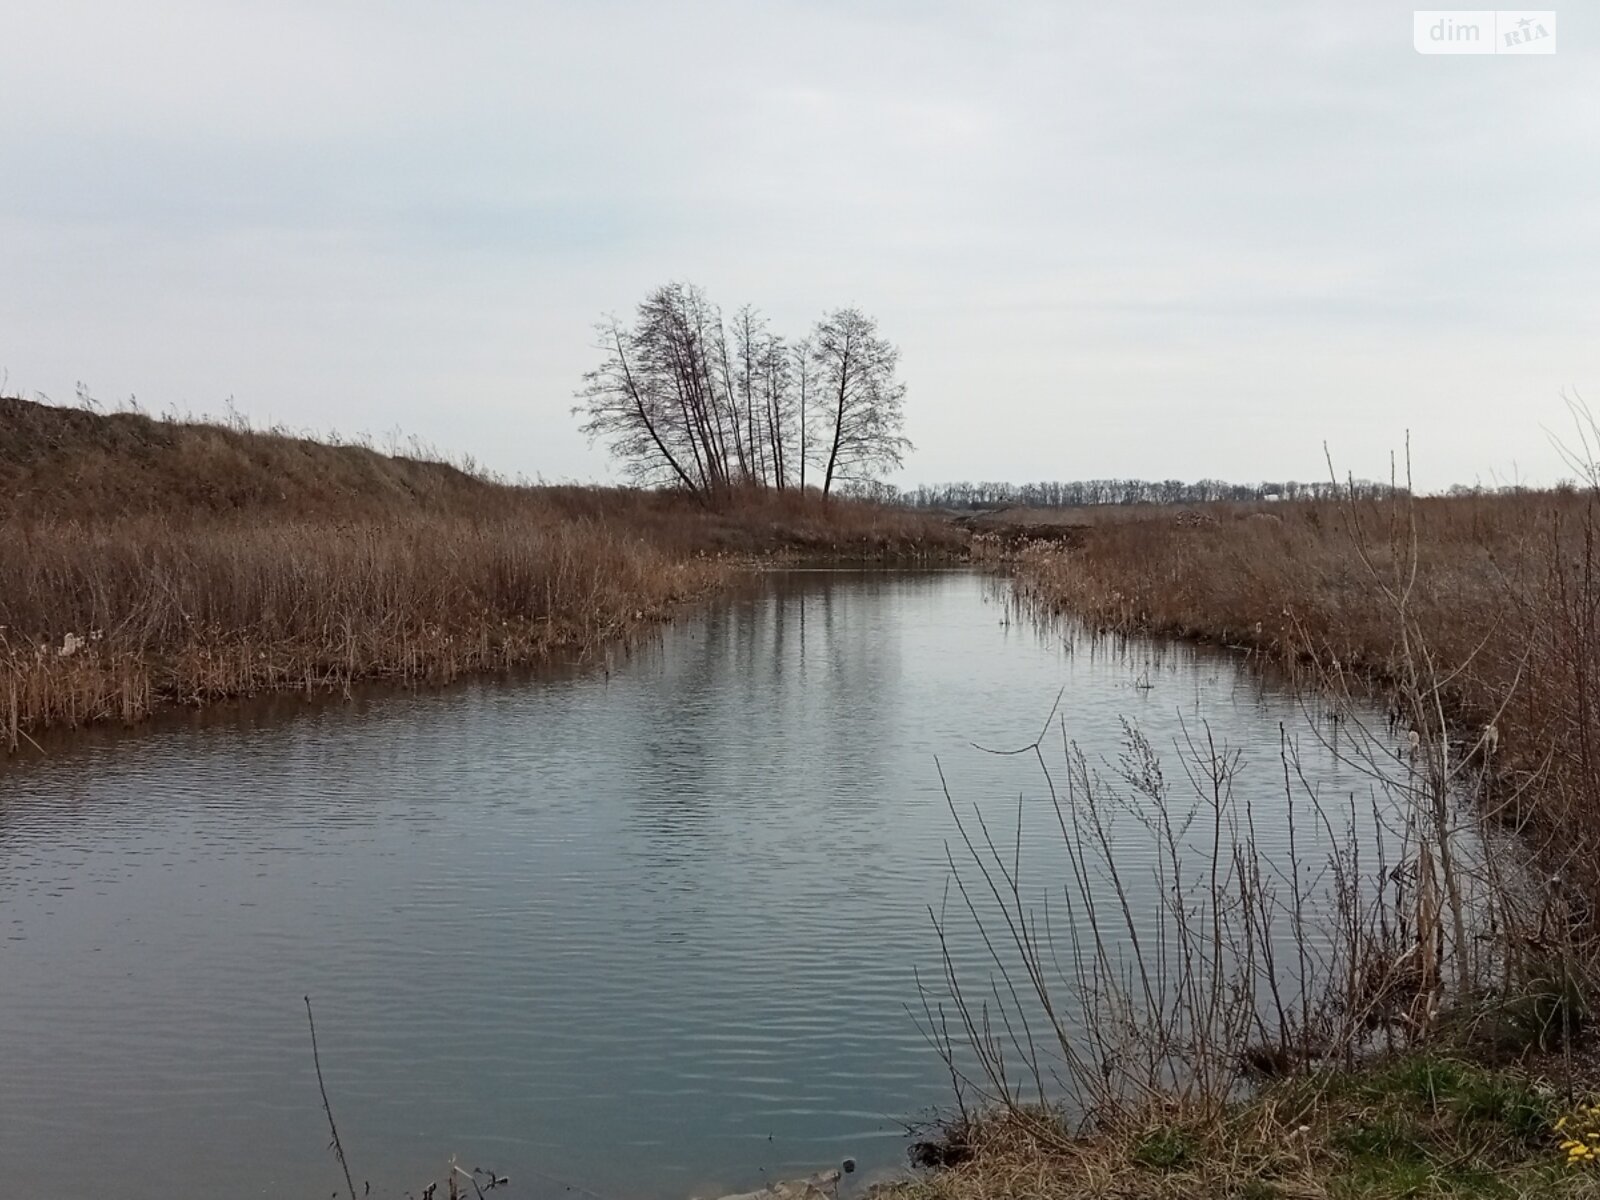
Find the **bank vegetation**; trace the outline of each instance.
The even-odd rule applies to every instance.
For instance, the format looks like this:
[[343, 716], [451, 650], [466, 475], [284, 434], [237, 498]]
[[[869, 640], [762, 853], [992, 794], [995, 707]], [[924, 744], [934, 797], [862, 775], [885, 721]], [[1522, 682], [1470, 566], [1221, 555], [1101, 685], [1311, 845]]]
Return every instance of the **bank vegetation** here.
[[[1000, 1197], [1519, 1197], [1600, 1195], [1600, 1082], [1593, 1036], [1600, 977], [1600, 694], [1600, 469], [1585, 452], [1571, 458], [1587, 485], [1543, 492], [1415, 498], [1405, 486], [1297, 501], [1095, 510], [1092, 520], [1061, 513], [1006, 513], [976, 535], [978, 549], [1010, 564], [1023, 608], [1086, 623], [1110, 638], [1150, 632], [1208, 641], [1293, 674], [1315, 729], [1363, 781], [1350, 795], [1332, 796], [1301, 776], [1290, 738], [1281, 761], [1289, 840], [1261, 840], [1254, 814], [1231, 789], [1239, 751], [1212, 743], [1200, 713], [1186, 742], [1161, 754], [1130, 729], [1128, 751], [1113, 764], [1086, 762], [1060, 715], [1034, 746], [1041, 800], [1055, 805], [1061, 837], [1053, 847], [1023, 846], [950, 798], [958, 837], [950, 863], [957, 900], [935, 916], [942, 945], [953, 922], [976, 924], [991, 961], [976, 977], [944, 955], [942, 977], [924, 983], [924, 1028], [947, 1059], [957, 1110], [916, 1148], [932, 1173], [890, 1191], [901, 1200]], [[1034, 524], [1049, 536], [1012, 536]]]
[[285, 430], [254, 431], [239, 417], [220, 422], [153, 418], [140, 412], [104, 413], [0, 397], [0, 747], [24, 748], [44, 730], [142, 718], [163, 705], [197, 705], [269, 690], [338, 692], [363, 679], [425, 684], [536, 661], [560, 648], [588, 648], [673, 612], [681, 604], [729, 582], [754, 560], [924, 561], [962, 554], [964, 537], [942, 522], [806, 489], [732, 489], [711, 505], [672, 491], [513, 485], [464, 465], [293, 435]]

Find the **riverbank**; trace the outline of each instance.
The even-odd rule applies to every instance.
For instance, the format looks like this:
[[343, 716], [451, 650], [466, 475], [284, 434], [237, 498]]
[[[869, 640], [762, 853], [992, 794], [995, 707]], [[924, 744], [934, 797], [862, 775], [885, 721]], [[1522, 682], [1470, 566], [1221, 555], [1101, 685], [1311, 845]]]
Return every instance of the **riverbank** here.
[[670, 615], [762, 561], [915, 562], [950, 560], [964, 555], [966, 537], [946, 523], [859, 502], [792, 493], [750, 492], [710, 509], [682, 496], [617, 489], [512, 485], [462, 467], [228, 424], [159, 421], [137, 413], [101, 414], [0, 398], [0, 640], [0, 744], [14, 751], [39, 731], [107, 721], [136, 722], [156, 710], [278, 690], [338, 691], [365, 679], [425, 685], [539, 661], [558, 648], [585, 650]]
[[[1301, 1021], [1288, 1040], [1228, 1035], [1186, 1051], [1228, 1082], [1228, 1103], [1197, 1103], [1172, 1086], [1092, 1112], [1081, 1130], [988, 1097], [977, 1119], [950, 1124], [923, 1149], [933, 1173], [888, 1191], [893, 1200], [982, 1200], [1002, 1196], [1161, 1198], [1215, 1197], [1590, 1196], [1600, 1194], [1592, 1161], [1600, 1140], [1580, 1106], [1592, 1102], [1598, 1080], [1592, 1061], [1600, 799], [1593, 756], [1600, 738], [1592, 688], [1599, 668], [1596, 495], [1567, 491], [1426, 499], [1404, 497], [1182, 510], [1140, 507], [1057, 523], [1072, 531], [1043, 539], [1008, 539], [1005, 520], [977, 539], [1003, 551], [1025, 604], [1075, 617], [1108, 634], [1150, 633], [1220, 644], [1286, 664], [1309, 700], [1343, 712], [1347, 698], [1376, 689], [1388, 708], [1388, 729], [1346, 718], [1379, 793], [1397, 800], [1408, 831], [1403, 855], [1377, 877], [1401, 881], [1377, 923], [1330, 976], [1329, 1013], [1374, 1045], [1327, 1057]], [[1192, 1028], [1143, 1011], [1136, 1002], [1115, 1009], [1142, 1040]], [[1282, 1002], [1243, 979], [1245, 1011]], [[1091, 1005], [1083, 1015], [1096, 1038], [1120, 1034]], [[1514, 854], [1472, 851], [1509, 831], [1517, 834]], [[1529, 854], [1542, 883], [1498, 863]], [[1334, 928], [1347, 929], [1364, 902], [1342, 903]], [[1048, 985], [1063, 1006], [1081, 998], [1067, 981]], [[1202, 936], [1182, 960], [1214, 965]], [[1284, 886], [1302, 872], [1278, 862], [1267, 874]], [[1296, 931], [1297, 954], [1319, 940]], [[1384, 1013], [1359, 1006], [1382, 993]], [[1197, 1012], [1216, 1003], [1209, 983]], [[1211, 911], [1227, 913], [1213, 884]], [[1261, 877], [1246, 865], [1236, 884]]]
[[1078, 617], [1096, 628], [1211, 641], [1270, 657], [1300, 670], [1307, 686], [1324, 692], [1375, 686], [1387, 700], [1396, 726], [1443, 753], [1448, 771], [1471, 759], [1486, 768], [1504, 816], [1538, 844], [1543, 859], [1591, 902], [1600, 897], [1600, 775], [1590, 768], [1600, 750], [1600, 711], [1593, 688], [1600, 677], [1600, 499], [1588, 491], [1305, 502], [1181, 511], [1146, 507], [1078, 527], [1070, 545], [1034, 544], [1014, 556], [1019, 592], [1031, 603]]
[[1600, 1196], [1593, 1162], [1569, 1149], [1574, 1132], [1587, 1144], [1596, 1123], [1535, 1070], [1487, 1065], [1441, 1051], [1395, 1056], [1354, 1071], [1283, 1081], [1207, 1120], [1177, 1107], [1154, 1105], [1086, 1136], [1048, 1114], [994, 1115], [951, 1126], [917, 1148], [927, 1161], [942, 1164], [920, 1178], [879, 1188], [876, 1200], [994, 1200], [999, 1196], [1055, 1200], [1401, 1200], [1423, 1196], [1508, 1200]]

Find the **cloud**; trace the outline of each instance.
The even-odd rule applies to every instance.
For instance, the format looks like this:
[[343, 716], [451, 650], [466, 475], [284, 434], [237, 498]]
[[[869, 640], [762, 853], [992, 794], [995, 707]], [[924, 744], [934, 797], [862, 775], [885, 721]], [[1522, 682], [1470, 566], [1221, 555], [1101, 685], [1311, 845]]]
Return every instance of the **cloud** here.
[[1592, 26], [1565, 12], [1557, 56], [1428, 58], [1412, 51], [1408, 15], [1377, 2], [1295, 9], [1255, 0], [1216, 10], [1175, 3], [1066, 8], [1054, 4], [508, 4], [47, 4], [24, 0], [0, 16], [11, 57], [0, 88], [0, 362], [18, 385], [65, 397], [80, 378], [101, 394], [204, 409], [231, 394], [244, 411], [306, 427], [408, 431], [509, 471], [556, 478], [605, 476], [605, 455], [585, 445], [568, 413], [595, 319], [669, 278], [695, 278], [730, 307], [748, 299], [797, 332], [830, 304], [862, 304], [902, 346], [915, 441], [906, 479], [1319, 474], [1325, 438], [1355, 470], [1379, 471], [1410, 428], [1428, 485], [1500, 472], [1560, 473], [1538, 425], [1559, 420], [1562, 388], [1600, 390], [1594, 288], [1600, 111]]

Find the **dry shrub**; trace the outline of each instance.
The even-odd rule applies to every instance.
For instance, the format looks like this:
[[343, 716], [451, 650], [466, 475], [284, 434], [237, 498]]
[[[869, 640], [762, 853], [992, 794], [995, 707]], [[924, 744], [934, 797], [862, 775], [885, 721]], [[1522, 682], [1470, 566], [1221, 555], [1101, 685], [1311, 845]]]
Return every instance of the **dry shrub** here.
[[944, 520], [910, 510], [844, 497], [824, 497], [815, 489], [746, 489], [735, 491], [713, 506], [703, 506], [681, 492], [568, 486], [540, 489], [540, 496], [561, 514], [615, 519], [656, 547], [683, 554], [720, 554], [834, 561], [914, 563], [924, 561], [949, 561], [966, 557], [970, 538], [966, 532]]
[[1100, 628], [1162, 632], [1232, 643], [1298, 665], [1316, 687], [1327, 674], [1377, 685], [1403, 737], [1414, 729], [1439, 770], [1455, 778], [1468, 769], [1483, 773], [1491, 807], [1534, 839], [1551, 874], [1560, 874], [1565, 914], [1600, 912], [1600, 758], [1600, 714], [1593, 682], [1600, 677], [1600, 594], [1595, 543], [1600, 524], [1600, 492], [1593, 490], [1438, 498], [1394, 498], [1276, 504], [1267, 516], [1232, 516], [1209, 525], [1180, 526], [1169, 519], [1138, 519], [1096, 527], [1071, 551], [1035, 550], [1023, 558], [1018, 586], [1043, 605], [1080, 615]]
[[[1473, 786], [1484, 778], [1364, 717], [1339, 674], [1323, 671], [1324, 746], [1361, 774], [1359, 793], [1335, 797], [1301, 772], [1292, 738], [1283, 736], [1281, 807], [1235, 793], [1237, 754], [1192, 726], [1172, 772], [1132, 725], [1122, 755], [1095, 767], [1054, 719], [1024, 753], [1038, 763], [1040, 796], [1060, 837], [1023, 837], [1021, 799], [1014, 832], [948, 798], [958, 837], [950, 857], [952, 901], [934, 915], [942, 974], [923, 988], [923, 1030], [945, 1059], [958, 1114], [912, 1153], [939, 1173], [887, 1193], [903, 1200], [977, 1200], [1012, 1195], [1170, 1200], [1219, 1196], [1589, 1195], [1588, 1180], [1566, 1175], [1555, 1150], [1558, 1095], [1594, 1081], [1561, 1008], [1572, 1000], [1549, 972], [1584, 965], [1581, 940], [1545, 930], [1550, 907]], [[985, 957], [980, 969], [955, 957], [955, 924], [975, 926]], [[1518, 1066], [1495, 1065], [1491, 1046], [1508, 1051]]]
[[[1592, 1180], [1563, 1175], [1551, 1152], [1550, 1093], [1527, 1076], [1530, 1061], [1569, 1089], [1595, 1078], [1581, 1044], [1596, 997], [1597, 808], [1593, 695], [1600, 589], [1593, 576], [1600, 485], [1588, 492], [1417, 500], [1405, 494], [1178, 516], [1144, 509], [1081, 531], [1073, 546], [1028, 545], [1017, 558], [1019, 596], [1037, 611], [1068, 612], [1107, 632], [1151, 631], [1214, 639], [1281, 660], [1339, 717], [1329, 743], [1368, 779], [1372, 808], [1320, 796], [1284, 760], [1290, 846], [1269, 858], [1227, 786], [1229, 755], [1196, 735], [1181, 751], [1178, 794], [1134, 730], [1115, 779], [1100, 778], [1059, 729], [1060, 757], [1030, 746], [1060, 827], [1059, 862], [1022, 885], [1023, 843], [952, 806], [963, 853], [951, 857], [957, 912], [937, 915], [944, 977], [925, 993], [924, 1028], [945, 1056], [962, 1114], [953, 1126], [966, 1160], [901, 1194], [912, 1196], [1592, 1195]], [[975, 923], [989, 956], [987, 979], [964, 978], [948, 950], [950, 920]], [[1426, 1071], [1426, 1096], [1383, 1063], [1424, 1062], [1448, 1044], [1477, 1065]], [[1141, 857], [1108, 816], [1133, 814], [1159, 850]], [[1130, 900], [1130, 871], [1153, 860], [1159, 900]], [[1321, 844], [1294, 840], [1296, 794], [1303, 793], [1302, 829], [1327, 833]], [[1389, 720], [1362, 722], [1375, 686]], [[1484, 1064], [1510, 1059], [1525, 1068], [1497, 1076]]]

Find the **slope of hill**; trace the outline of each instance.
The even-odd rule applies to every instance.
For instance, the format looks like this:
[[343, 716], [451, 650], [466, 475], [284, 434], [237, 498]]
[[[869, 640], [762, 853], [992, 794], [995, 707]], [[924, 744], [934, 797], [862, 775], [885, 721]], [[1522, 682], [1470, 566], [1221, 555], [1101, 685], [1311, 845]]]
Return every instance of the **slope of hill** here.
[[248, 510], [307, 516], [389, 515], [398, 512], [460, 512], [482, 505], [503, 488], [444, 463], [385, 455], [361, 445], [335, 445], [278, 432], [260, 432], [203, 422], [170, 422], [135, 413], [101, 414], [80, 409], [54, 407], [13, 397], [0, 397], [0, 516], [100, 518], [137, 514], [228, 515]]

